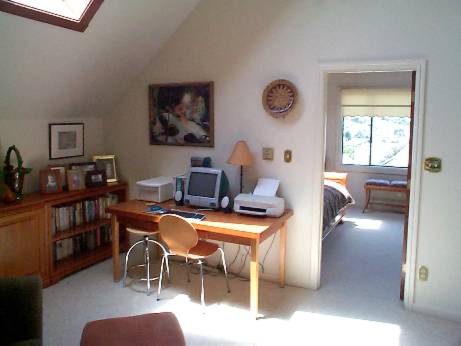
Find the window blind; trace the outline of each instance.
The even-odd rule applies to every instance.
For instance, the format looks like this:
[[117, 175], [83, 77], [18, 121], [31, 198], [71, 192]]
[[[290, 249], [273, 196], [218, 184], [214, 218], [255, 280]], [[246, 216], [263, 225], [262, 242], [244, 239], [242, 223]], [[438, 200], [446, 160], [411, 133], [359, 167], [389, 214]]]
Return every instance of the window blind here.
[[386, 116], [409, 117], [410, 115], [411, 101], [411, 89], [374, 89], [343, 88], [341, 91], [341, 104], [342, 116]]

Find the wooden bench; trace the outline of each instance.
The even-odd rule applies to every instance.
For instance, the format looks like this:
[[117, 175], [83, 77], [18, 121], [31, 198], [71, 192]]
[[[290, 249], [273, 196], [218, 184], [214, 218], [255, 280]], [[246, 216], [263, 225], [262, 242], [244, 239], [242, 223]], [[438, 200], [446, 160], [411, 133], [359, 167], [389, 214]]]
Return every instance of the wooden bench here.
[[372, 202], [372, 204], [385, 206], [392, 207], [403, 208], [405, 211], [408, 206], [409, 200], [409, 190], [407, 187], [407, 180], [394, 180], [390, 181], [386, 179], [368, 179], [364, 186], [366, 202], [362, 212], [364, 213], [368, 207], [370, 203], [371, 191], [384, 191], [398, 193], [404, 193], [405, 197], [405, 201], [404, 204], [376, 202]]

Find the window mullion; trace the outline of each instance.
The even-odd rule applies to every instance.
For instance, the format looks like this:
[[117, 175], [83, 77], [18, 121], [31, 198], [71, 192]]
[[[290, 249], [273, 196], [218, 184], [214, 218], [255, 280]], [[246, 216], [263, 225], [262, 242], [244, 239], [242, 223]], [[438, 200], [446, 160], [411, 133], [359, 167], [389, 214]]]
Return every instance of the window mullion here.
[[370, 132], [369, 149], [369, 166], [371, 166], [372, 152], [373, 133], [373, 116], [370, 116]]

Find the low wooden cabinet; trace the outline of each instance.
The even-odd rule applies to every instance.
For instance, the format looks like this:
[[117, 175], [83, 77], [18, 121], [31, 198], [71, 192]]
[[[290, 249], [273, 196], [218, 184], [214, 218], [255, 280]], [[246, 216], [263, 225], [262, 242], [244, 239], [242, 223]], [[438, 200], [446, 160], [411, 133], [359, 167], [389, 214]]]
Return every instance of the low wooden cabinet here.
[[[57, 260], [54, 255], [56, 243], [65, 239], [71, 239], [85, 233], [92, 232], [100, 232], [100, 227], [110, 224], [110, 220], [106, 219], [93, 220], [87, 223], [83, 223], [76, 227], [72, 227], [60, 232], [53, 231], [54, 218], [52, 214], [53, 209], [87, 200], [92, 200], [110, 193], [117, 195], [119, 201], [126, 201], [127, 183], [113, 183], [106, 186], [77, 191], [65, 192], [53, 195], [43, 195], [39, 193], [33, 193], [25, 196], [23, 200], [10, 204], [0, 204], [0, 277], [12, 277], [33, 274], [39, 274], [42, 278], [45, 287], [58, 281], [65, 276], [100, 261], [111, 257], [111, 243], [101, 244], [93, 249]], [[122, 231], [121, 236], [125, 236]]]
[[0, 277], [7, 277], [34, 274], [39, 274], [44, 278], [48, 277], [47, 254], [46, 247], [47, 249], [44, 219], [44, 215], [41, 209], [33, 209], [35, 210], [22, 211], [17, 214], [13, 214], [0, 218]]

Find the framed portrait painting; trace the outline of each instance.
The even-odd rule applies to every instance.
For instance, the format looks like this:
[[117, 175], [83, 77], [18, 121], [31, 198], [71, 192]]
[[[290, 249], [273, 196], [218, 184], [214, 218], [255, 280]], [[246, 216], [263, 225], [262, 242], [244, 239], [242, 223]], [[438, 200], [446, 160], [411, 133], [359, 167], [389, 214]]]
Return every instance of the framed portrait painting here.
[[84, 123], [54, 123], [49, 125], [49, 159], [57, 159], [84, 156]]
[[196, 146], [207, 147], [214, 147], [214, 125], [213, 82], [195, 82], [193, 83], [157, 84], [149, 86], [149, 127], [150, 145], [156, 145]]

